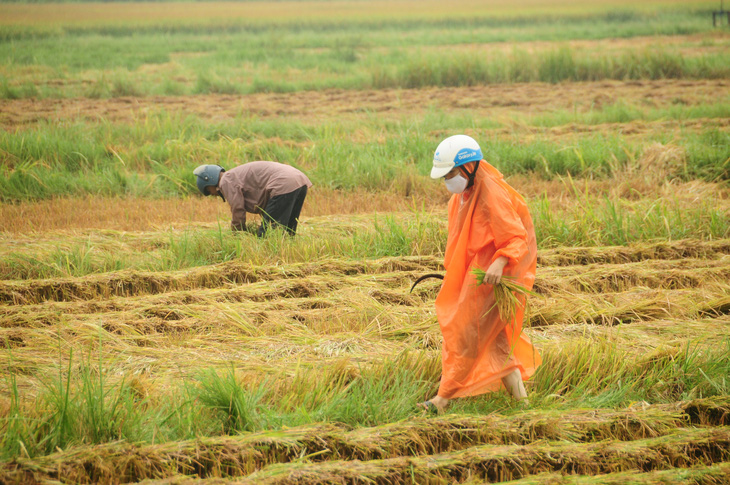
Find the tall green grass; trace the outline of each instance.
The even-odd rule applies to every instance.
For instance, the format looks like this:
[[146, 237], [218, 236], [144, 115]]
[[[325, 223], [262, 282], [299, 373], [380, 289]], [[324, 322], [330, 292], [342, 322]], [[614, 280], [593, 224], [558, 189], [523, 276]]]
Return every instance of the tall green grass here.
[[715, 102], [688, 105], [679, 98], [672, 106], [664, 108], [648, 108], [618, 100], [612, 103], [592, 108], [586, 112], [574, 110], [557, 110], [544, 114], [521, 118], [524, 123], [541, 127], [555, 127], [573, 123], [592, 125], [611, 123], [629, 123], [635, 121], [652, 121], [673, 120], [684, 121], [696, 119], [720, 119], [730, 117], [730, 98], [719, 97]]
[[[556, 352], [543, 354], [543, 362], [534, 375], [529, 386], [531, 406], [538, 408], [570, 409], [580, 406], [588, 408], [625, 406], [637, 402], [658, 403], [692, 399], [729, 394], [730, 382], [724, 374], [730, 371], [730, 342], [719, 342], [717, 347], [713, 350], [689, 342], [682, 348], [669, 348], [641, 357], [627, 359], [626, 351], [616, 348], [612, 342], [605, 340], [583, 341], [572, 343]], [[495, 400], [486, 400], [479, 398], [465, 400], [456, 404], [454, 412], [508, 412], [515, 409], [514, 403], [504, 396], [497, 395]]]
[[678, 240], [687, 238], [716, 239], [730, 236], [730, 218], [727, 211], [717, 206], [714, 201], [708, 200], [689, 207], [677, 201], [662, 199], [646, 199], [639, 201], [630, 201], [619, 199], [584, 197], [577, 197], [571, 208], [564, 211], [553, 210], [547, 198], [539, 198], [531, 202], [530, 208], [534, 223], [539, 247], [625, 245], [642, 241], [661, 240]]
[[434, 86], [467, 86], [500, 83], [529, 82], [540, 82], [557, 83], [565, 81], [591, 81], [607, 79], [627, 80], [648, 79], [725, 79], [730, 73], [728, 66], [729, 57], [724, 54], [717, 56], [712, 54], [695, 57], [689, 57], [660, 48], [654, 48], [637, 51], [627, 51], [618, 55], [589, 52], [580, 53], [566, 46], [553, 51], [530, 54], [518, 50], [506, 55], [480, 56], [472, 54], [434, 54], [428, 53], [412, 56], [404, 64], [379, 66], [372, 74], [374, 88], [418, 88]]
[[[283, 23], [272, 20], [212, 22], [206, 21], [174, 21], [114, 23], [100, 21], [98, 25], [8, 26], [0, 28], [0, 55], [4, 68], [0, 84], [1, 98], [89, 96], [93, 97], [219, 93], [285, 92], [331, 88], [354, 89], [394, 87], [463, 86], [487, 83], [616, 79], [727, 78], [729, 65], [726, 49], [688, 57], [661, 44], [613, 53], [598, 50], [561, 47], [529, 52], [519, 47], [519, 42], [546, 41], [558, 43], [579, 39], [629, 38], [710, 32], [712, 28], [707, 19], [708, 11], [685, 6], [680, 8], [575, 14], [531, 15], [527, 12], [513, 17], [452, 18], [448, 11], [441, 20], [419, 18], [315, 20]], [[493, 43], [514, 43], [516, 48], [509, 54]], [[482, 49], [461, 49], [461, 45], [485, 44]]]
[[442, 219], [416, 210], [404, 221], [393, 215], [378, 217], [373, 221], [364, 221], [355, 227], [345, 225], [341, 228], [315, 227], [308, 229], [301, 226], [295, 238], [287, 237], [280, 231], [272, 231], [262, 239], [250, 233], [231, 233], [227, 222], [222, 221], [217, 229], [175, 231], [163, 233], [153, 249], [143, 252], [131, 248], [127, 252], [115, 244], [95, 244], [89, 241], [65, 242], [63, 247], [53, 247], [47, 252], [39, 250], [32, 254], [6, 254], [0, 265], [0, 276], [5, 279], [49, 278], [69, 276], [82, 276], [126, 269], [153, 271], [170, 271], [236, 260], [256, 265], [270, 264], [277, 261], [296, 262], [308, 262], [331, 258], [359, 259], [392, 256], [442, 254], [446, 239], [446, 229]]
[[[235, 122], [211, 123], [199, 118], [159, 113], [145, 116], [132, 124], [41, 124], [30, 130], [0, 133], [0, 201], [8, 202], [57, 196], [93, 194], [144, 197], [174, 197], [196, 193], [192, 171], [197, 165], [211, 163], [229, 168], [249, 160], [272, 160], [294, 165], [307, 173], [315, 185], [341, 189], [394, 190], [416, 180], [426, 184], [433, 150], [441, 140], [444, 126], [454, 133], [469, 131], [480, 141], [486, 158], [506, 175], [530, 172], [547, 179], [568, 174], [579, 177], [608, 177], [619, 173], [640, 157], [646, 147], [657, 142], [676, 145], [684, 150], [686, 158], [682, 172], [671, 175], [684, 179], [727, 180], [730, 176], [730, 136], [723, 130], [709, 126], [701, 131], [688, 131], [679, 135], [655, 131], [638, 139], [616, 132], [575, 135], [568, 143], [551, 140], [548, 134], [521, 142], [517, 133], [512, 139], [490, 134], [492, 128], [501, 126], [496, 120], [446, 115], [433, 111], [418, 120], [387, 121], [383, 120], [328, 122], [313, 126], [299, 122], [245, 118]], [[535, 124], [553, 126], [572, 118], [572, 122], [599, 123], [618, 118], [655, 120], [665, 118], [684, 120], [707, 117], [722, 119], [727, 114], [728, 104], [725, 99], [716, 106], [672, 107], [662, 110], [611, 105], [582, 114], [558, 112], [552, 116], [538, 115]], [[352, 136], [364, 132], [374, 141], [353, 141]], [[523, 123], [532, 120], [519, 117]]]
[[[76, 277], [122, 270], [171, 271], [231, 261], [243, 261], [256, 266], [280, 263], [312, 262], [333, 259], [355, 260], [380, 257], [433, 255], [440, 256], [444, 253], [447, 236], [446, 215], [415, 210], [409, 213], [376, 217], [330, 228], [324, 220], [313, 220], [301, 225], [296, 238], [289, 238], [276, 231], [260, 239], [251, 234], [232, 234], [224, 220], [218, 228], [162, 232], [154, 248], [140, 253], [133, 244], [127, 249], [113, 238], [95, 243], [85, 240], [65, 240], [61, 248], [49, 242], [45, 248], [38, 246], [33, 253], [6, 253], [0, 263], [0, 279], [26, 279]], [[569, 209], [556, 209], [543, 197], [530, 201], [530, 211], [535, 225], [538, 248], [568, 246], [613, 246], [649, 241], [670, 241], [690, 238], [706, 240], [730, 238], [730, 214], [712, 200], [690, 205], [674, 200], [646, 198], [637, 202], [577, 194]]]
[[213, 410], [221, 422], [223, 431], [228, 434], [237, 432], [250, 431], [262, 428], [258, 415], [258, 411], [261, 407], [262, 398], [266, 390], [267, 383], [265, 381], [255, 389], [248, 389], [236, 379], [235, 368], [231, 368], [221, 376], [217, 371], [211, 369], [201, 372], [197, 379], [199, 384], [198, 399], [202, 405]]
[[[11, 410], [3, 420], [4, 435], [0, 442], [1, 454], [11, 456], [46, 454], [74, 443], [97, 443], [113, 441], [125, 437], [137, 439], [142, 417], [138, 409], [133, 389], [123, 380], [111, 384], [101, 358], [95, 362], [91, 352], [83, 358], [80, 366], [74, 366], [73, 355], [70, 351], [65, 368], [59, 357], [58, 376], [40, 379], [40, 392], [34, 403], [40, 412], [32, 417], [24, 416], [21, 406], [23, 400], [12, 371], [8, 378], [8, 385], [11, 395]], [[8, 350], [8, 357], [13, 358]]]
[[[353, 61], [342, 61], [342, 51], [337, 48], [326, 49], [327, 55], [315, 48], [316, 54], [306, 55], [295, 49], [287, 53], [272, 52], [261, 60], [240, 59], [232, 61], [204, 53], [173, 60], [168, 56], [161, 56], [156, 63], [159, 67], [154, 75], [140, 68], [152, 59], [142, 56], [122, 66], [97, 67], [98, 73], [88, 82], [57, 83], [58, 76], [68, 77], [67, 70], [80, 70], [79, 76], [90, 77], [83, 66], [56, 65], [49, 68], [57, 74], [39, 78], [22, 74], [0, 78], [0, 97], [8, 99], [82, 96], [96, 98], [155, 95], [230, 94], [247, 94], [261, 92], [287, 92], [330, 89], [374, 89], [475, 86], [501, 83], [538, 82], [556, 83], [573, 81], [687, 79], [726, 79], [730, 74], [730, 57], [726, 50], [688, 56], [664, 47], [646, 47], [639, 50], [627, 49], [620, 53], [583, 51], [568, 47], [530, 53], [518, 48], [507, 54], [486, 47], [482, 53], [460, 52], [456, 46], [453, 53], [441, 48], [420, 47], [413, 52], [397, 49], [384, 53], [374, 48], [352, 52]], [[18, 59], [12, 61], [19, 72], [26, 60]], [[292, 56], [288, 64], [283, 64], [282, 56]], [[113, 52], [96, 54], [103, 57], [117, 55]]]
[[[141, 397], [126, 381], [112, 378], [108, 369], [85, 361], [79, 366], [59, 367], [58, 384], [42, 387], [36, 398], [26, 398], [19, 392], [12, 371], [8, 376], [11, 393], [11, 411], [0, 420], [0, 458], [9, 459], [22, 455], [39, 456], [74, 444], [103, 443], [120, 439], [135, 442], [160, 442], [291, 426], [327, 421], [343, 423], [355, 427], [385, 424], [420, 414], [414, 403], [429, 397], [436, 391], [441, 362], [434, 352], [400, 354], [387, 361], [367, 364], [355, 370], [340, 362], [319, 368], [314, 377], [310, 368], [301, 368], [294, 377], [266, 376], [257, 381], [242, 382], [232, 367], [225, 370], [204, 369], [197, 378], [161, 395]], [[673, 349], [644, 358], [630, 359], [610, 342], [597, 339], [588, 345], [581, 341], [545, 354], [544, 361], [528, 385], [532, 407], [546, 409], [564, 409], [590, 407], [623, 407], [635, 402], [663, 403], [730, 394], [730, 343], [726, 342], [713, 349], [688, 343], [684, 349]], [[500, 392], [483, 396], [454, 401], [449, 412], [509, 412], [520, 407]], [[279, 379], [276, 386], [266, 385], [273, 378]]]

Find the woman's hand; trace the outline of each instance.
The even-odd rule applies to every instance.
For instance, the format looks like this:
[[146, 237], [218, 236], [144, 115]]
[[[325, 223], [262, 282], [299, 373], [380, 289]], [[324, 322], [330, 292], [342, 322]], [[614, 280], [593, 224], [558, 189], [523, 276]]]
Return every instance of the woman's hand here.
[[485, 274], [483, 282], [495, 285], [499, 283], [501, 279], [503, 272], [504, 268], [508, 263], [508, 257], [500, 256], [490, 265]]

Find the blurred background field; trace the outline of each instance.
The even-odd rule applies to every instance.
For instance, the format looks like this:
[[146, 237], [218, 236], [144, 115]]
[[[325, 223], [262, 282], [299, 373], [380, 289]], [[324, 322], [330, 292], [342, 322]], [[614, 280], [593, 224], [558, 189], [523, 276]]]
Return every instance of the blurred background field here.
[[123, 96], [221, 93], [284, 92], [333, 88], [352, 89], [482, 85], [486, 83], [584, 81], [600, 79], [728, 78], [727, 36], [713, 29], [707, 17], [716, 2], [626, 1], [598, 2], [526, 1], [508, 4], [460, 0], [445, 7], [439, 2], [226, 2], [172, 3], [123, 2], [42, 4], [4, 3], [0, 6], [0, 55], [5, 60], [0, 78], [1, 98], [88, 96], [94, 98]]
[[507, 175], [532, 172], [544, 178], [570, 173], [580, 177], [603, 177], [628, 170], [650, 145], [677, 147], [675, 174], [682, 179], [727, 180], [730, 154], [727, 134], [729, 57], [727, 29], [713, 28], [708, 18], [714, 2], [525, 2], [505, 8], [494, 2], [462, 2], [443, 9], [438, 2], [389, 2], [387, 8], [376, 2], [108, 3], [0, 4], [0, 97], [2, 201], [14, 202], [70, 195], [177, 197], [194, 193], [189, 172], [200, 163], [236, 164], [245, 159], [278, 159], [305, 169], [317, 186], [338, 189], [392, 190], [407, 195], [421, 188], [432, 146], [447, 132], [466, 132], [486, 142], [489, 158]]
[[[718, 484], [728, 471], [730, 340], [730, 26], [711, 26], [716, 1], [552, 1], [354, 1], [26, 3], [0, 3], [0, 345], [0, 481], [134, 482], [149, 478], [175, 482], [222, 477], [276, 484], [304, 475], [312, 483], [373, 480], [388, 483], [525, 479], [525, 483], [616, 483], [638, 469], [641, 483], [682, 483], [688, 476]], [[457, 132], [477, 138], [486, 157], [526, 199], [535, 223], [539, 252], [536, 292], [527, 311], [528, 332], [547, 362], [527, 385], [532, 397], [529, 410], [499, 394], [460, 400], [445, 417], [421, 418], [412, 403], [432, 396], [440, 373], [440, 332], [432, 306], [439, 283], [428, 282], [407, 293], [415, 277], [443, 270], [448, 192], [428, 175], [438, 141]], [[191, 170], [199, 164], [216, 163], [228, 168], [252, 160], [275, 160], [299, 167], [315, 182], [305, 204], [297, 238], [231, 234], [226, 203], [197, 195]]]

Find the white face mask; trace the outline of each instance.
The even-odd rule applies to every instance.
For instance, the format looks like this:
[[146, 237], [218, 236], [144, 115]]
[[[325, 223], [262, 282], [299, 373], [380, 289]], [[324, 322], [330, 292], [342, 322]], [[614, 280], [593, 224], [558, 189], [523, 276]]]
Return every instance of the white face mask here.
[[462, 193], [466, 189], [468, 184], [468, 180], [460, 174], [457, 175], [449, 179], [445, 179], [445, 183], [447, 190], [452, 193], [457, 194]]

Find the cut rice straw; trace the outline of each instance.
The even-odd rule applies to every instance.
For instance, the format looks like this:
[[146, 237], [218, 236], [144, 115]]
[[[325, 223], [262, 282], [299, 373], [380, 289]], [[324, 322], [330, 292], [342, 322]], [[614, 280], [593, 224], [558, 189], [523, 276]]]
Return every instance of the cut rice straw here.
[[[494, 292], [495, 304], [487, 311], [491, 311], [496, 306], [501, 319], [507, 322], [511, 322], [515, 318], [518, 308], [526, 306], [526, 299], [528, 295], [533, 296], [537, 295], [516, 282], [514, 277], [504, 276], [499, 280], [501, 281], [494, 286]], [[485, 271], [478, 268], [473, 268], [472, 273], [476, 276], [477, 282], [477, 286], [484, 284]]]

